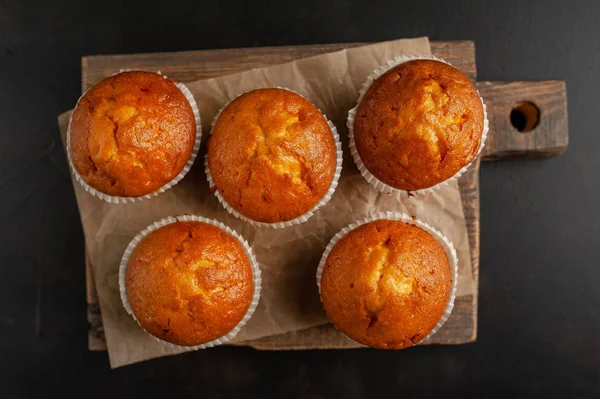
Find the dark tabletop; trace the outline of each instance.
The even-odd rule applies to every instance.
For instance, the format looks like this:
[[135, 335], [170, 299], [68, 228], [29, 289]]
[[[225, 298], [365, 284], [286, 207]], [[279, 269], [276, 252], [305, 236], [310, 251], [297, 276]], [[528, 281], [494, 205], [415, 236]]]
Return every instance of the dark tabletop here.
[[[600, 111], [597, 93], [600, 86], [600, 1], [483, 2], [369, 1], [359, 5], [348, 1], [303, 1], [294, 6], [283, 0], [259, 7], [258, 2], [239, 0], [229, 6], [220, 1], [164, 1], [155, 6], [110, 0], [90, 2], [0, 0], [0, 335], [0, 398], [29, 397], [53, 392], [103, 398], [130, 397], [169, 397], [176, 393], [215, 397], [294, 397], [311, 398], [416, 397], [448, 394], [452, 397], [473, 396], [600, 397], [600, 245]], [[73, 107], [80, 93], [80, 59], [82, 55], [384, 40], [425, 35], [434, 40], [475, 40], [479, 80], [518, 80], [563, 79], [567, 81], [570, 137], [568, 152], [556, 159], [486, 163], [481, 167], [481, 270], [478, 342], [461, 346], [428, 346], [397, 352], [362, 350], [261, 352], [248, 348], [221, 347], [147, 362], [110, 371], [106, 352], [88, 352], [85, 296], [83, 237], [71, 182], [59, 138], [56, 115]]]

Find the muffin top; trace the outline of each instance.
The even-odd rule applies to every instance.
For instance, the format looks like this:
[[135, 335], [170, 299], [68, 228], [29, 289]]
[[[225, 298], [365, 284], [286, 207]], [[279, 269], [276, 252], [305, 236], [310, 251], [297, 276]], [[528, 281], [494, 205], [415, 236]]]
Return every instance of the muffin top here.
[[71, 159], [76, 170], [87, 184], [104, 193], [115, 196], [139, 197], [154, 192], [177, 176], [185, 166], [193, 150], [196, 132], [195, 118], [190, 104], [174, 81], [154, 73], [137, 71], [122, 73], [108, 77], [95, 85], [80, 99], [73, 113], [70, 128]]
[[339, 330], [356, 341], [372, 347], [386, 349], [402, 349], [421, 341], [435, 326], [443, 314], [449, 298], [451, 277], [449, 264], [444, 248], [430, 234], [418, 227], [400, 221], [379, 220], [359, 226], [337, 242], [327, 257], [321, 280], [321, 298], [328, 317]]
[[151, 334], [161, 339], [178, 345], [191, 346], [202, 344], [227, 334], [242, 320], [252, 301], [254, 288], [252, 267], [241, 243], [224, 230], [210, 224], [199, 222], [177, 222], [162, 227], [152, 232], [137, 245], [130, 258], [126, 272], [126, 292], [133, 313], [142, 327]]
[[282, 89], [271, 88], [251, 91], [238, 97], [225, 107], [214, 126], [208, 146], [208, 164], [216, 189], [231, 207], [252, 220], [271, 223], [291, 220], [311, 210], [326, 194], [332, 181], [336, 165], [336, 148], [332, 132], [325, 118], [313, 104], [296, 93]]
[[484, 124], [483, 106], [475, 87], [465, 75], [455, 68], [442, 62], [431, 60], [415, 60], [400, 64], [379, 77], [366, 92], [357, 109], [354, 128], [356, 147], [363, 162], [369, 171], [381, 181], [397, 189], [412, 190], [424, 189], [445, 181], [471, 162], [477, 154], [481, 143]]

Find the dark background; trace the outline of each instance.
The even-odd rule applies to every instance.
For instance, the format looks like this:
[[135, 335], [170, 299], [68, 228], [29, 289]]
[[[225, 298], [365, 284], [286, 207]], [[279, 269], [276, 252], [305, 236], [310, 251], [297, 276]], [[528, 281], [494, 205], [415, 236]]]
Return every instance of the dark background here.
[[[166, 1], [158, 4], [106, 1], [89, 2], [0, 0], [0, 397], [12, 398], [57, 393], [106, 398], [127, 397], [165, 397], [184, 393], [210, 397], [419, 397], [432, 395], [510, 397], [516, 394], [538, 397], [600, 397], [600, 179], [598, 90], [600, 86], [600, 1], [483, 2], [374, 1], [361, 4], [344, 1], [303, 1], [293, 5], [283, 0], [263, 3], [239, 0], [235, 2]], [[80, 59], [82, 55], [361, 41], [377, 41], [423, 35], [433, 40], [471, 39], [476, 43], [479, 80], [514, 80], [565, 79], [568, 87], [570, 146], [565, 154], [557, 159], [485, 163], [481, 170], [481, 274], [478, 342], [470, 345], [420, 347], [400, 352], [365, 350], [281, 352], [260, 352], [247, 348], [224, 347], [147, 362], [110, 371], [106, 353], [88, 353], [85, 298], [83, 237], [72, 187], [57, 128], [56, 115], [73, 107], [80, 93]]]

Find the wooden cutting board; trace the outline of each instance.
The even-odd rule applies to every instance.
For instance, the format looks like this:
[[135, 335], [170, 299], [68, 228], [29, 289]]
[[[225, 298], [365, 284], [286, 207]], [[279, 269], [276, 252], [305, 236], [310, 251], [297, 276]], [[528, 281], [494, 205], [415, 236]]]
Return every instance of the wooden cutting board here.
[[[553, 157], [564, 153], [568, 143], [568, 124], [566, 98], [566, 85], [564, 81], [476, 82], [475, 45], [470, 41], [433, 41], [430, 46], [433, 54], [446, 60], [464, 72], [476, 85], [487, 105], [490, 129], [483, 154], [460, 179], [460, 189], [469, 238], [475, 295], [457, 298], [453, 312], [444, 326], [429, 343], [448, 344], [461, 344], [475, 341], [477, 334], [477, 313], [480, 245], [479, 180], [480, 160], [503, 160], [516, 157]], [[178, 81], [188, 82], [291, 61], [297, 59], [363, 45], [367, 43], [345, 43], [337, 44], [192, 51], [167, 53], [89, 56], [82, 58], [82, 92], [100, 80], [122, 69], [136, 69], [159, 71]], [[356, 347], [352, 341], [341, 343], [339, 339], [333, 339], [336, 330], [330, 325], [273, 336], [238, 344], [251, 346], [260, 349], [318, 349]], [[99, 306], [91, 266], [86, 258], [86, 272], [89, 331], [89, 350], [106, 350]]]

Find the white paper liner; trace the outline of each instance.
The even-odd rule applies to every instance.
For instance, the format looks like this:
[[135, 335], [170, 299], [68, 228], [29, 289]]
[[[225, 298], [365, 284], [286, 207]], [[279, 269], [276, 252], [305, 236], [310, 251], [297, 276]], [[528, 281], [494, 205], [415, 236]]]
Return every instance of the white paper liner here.
[[446, 253], [449, 263], [451, 275], [451, 285], [449, 298], [445, 309], [440, 319], [434, 327], [423, 340], [419, 341], [416, 345], [423, 344], [428, 340], [442, 327], [449, 317], [453, 309], [456, 296], [458, 277], [458, 259], [455, 248], [450, 240], [438, 230], [426, 223], [418, 219], [414, 219], [409, 215], [403, 213], [387, 211], [373, 214], [357, 221], [352, 223], [338, 232], [331, 240], [327, 246], [323, 254], [317, 269], [316, 277], [320, 298], [321, 300], [321, 277], [328, 257], [331, 251], [338, 241], [359, 226], [378, 220], [395, 220], [400, 221], [417, 226], [429, 233], [441, 244]]
[[[76, 181], [83, 187], [85, 191], [107, 202], [117, 204], [137, 202], [153, 197], [171, 188], [184, 178], [191, 168], [198, 154], [201, 142], [201, 138], [202, 132], [200, 114], [197, 104], [190, 90], [182, 83], [176, 81], [176, 86], [180, 89], [188, 101], [193, 111], [196, 125], [196, 136], [192, 152], [188, 161], [180, 173], [167, 183], [154, 192], [149, 194], [137, 197], [129, 197], [113, 196], [102, 192], [88, 185], [74, 167], [71, 157], [71, 148], [70, 131], [72, 116], [69, 120], [66, 137], [67, 149], [67, 158], [70, 169]], [[128, 69], [123, 69], [111, 76], [124, 72], [132, 71]], [[156, 74], [162, 75], [165, 79], [168, 77], [159, 71]], [[85, 95], [89, 89], [78, 100], [76, 106]]]
[[361, 174], [367, 181], [371, 185], [381, 192], [392, 194], [398, 197], [405, 195], [423, 195], [439, 189], [447, 185], [453, 180], [458, 179], [474, 162], [483, 150], [488, 133], [489, 127], [489, 122], [487, 116], [486, 105], [477, 91], [483, 106], [484, 118], [484, 125], [479, 149], [476, 155], [470, 163], [463, 167], [454, 175], [442, 182], [427, 188], [416, 190], [403, 190], [395, 188], [381, 181], [371, 173], [363, 162], [356, 147], [354, 132], [354, 128], [356, 112], [364, 96], [375, 80], [385, 73], [389, 70], [405, 62], [421, 59], [435, 60], [453, 66], [443, 59], [433, 56], [428, 56], [406, 55], [404, 56], [398, 56], [382, 65], [369, 74], [359, 93], [359, 97], [356, 106], [349, 111], [347, 121], [347, 126], [349, 133], [349, 146], [352, 157]]
[[[271, 223], [255, 221], [243, 215], [231, 207], [222, 196], [217, 188], [213, 191], [219, 201], [229, 213], [253, 226], [258, 227], [284, 228], [303, 223], [313, 216], [315, 212], [329, 201], [334, 193], [338, 183], [341, 174], [343, 157], [343, 153], [339, 135], [335, 126], [326, 116], [326, 115], [319, 110], [327, 122], [332, 132], [336, 149], [336, 166], [333, 178], [327, 192], [315, 206], [308, 212], [294, 219], [288, 221]], [[223, 110], [234, 100], [240, 96], [254, 90], [254, 89], [240, 94], [223, 106], [216, 114], [211, 123], [211, 130], [209, 134], [212, 135], [214, 127]], [[210, 189], [215, 186], [208, 164], [208, 151], [205, 157], [205, 171]], [[294, 93], [306, 99], [305, 97], [295, 91], [285, 87], [277, 87], [275, 88], [286, 90]]]
[[173, 216], [167, 217], [153, 223], [136, 235], [126, 249], [121, 260], [119, 270], [119, 283], [120, 295], [123, 306], [127, 312], [138, 324], [143, 329], [133, 312], [129, 303], [126, 290], [126, 271], [130, 256], [138, 244], [147, 236], [152, 232], [166, 225], [178, 222], [203, 222], [217, 227], [225, 231], [234, 237], [241, 243], [248, 258], [250, 260], [253, 272], [254, 292], [252, 300], [246, 313], [240, 322], [230, 331], [225, 335], [203, 344], [194, 346], [182, 346], [170, 343], [150, 334], [155, 340], [169, 347], [188, 351], [208, 348], [224, 344], [232, 340], [239, 332], [252, 316], [259, 302], [261, 290], [261, 272], [257, 261], [249, 244], [239, 233], [222, 223], [215, 220], [193, 215], [184, 215], [180, 216]]

